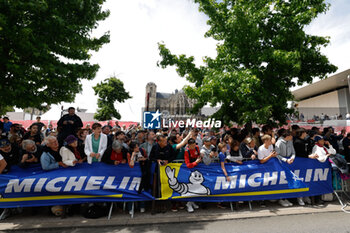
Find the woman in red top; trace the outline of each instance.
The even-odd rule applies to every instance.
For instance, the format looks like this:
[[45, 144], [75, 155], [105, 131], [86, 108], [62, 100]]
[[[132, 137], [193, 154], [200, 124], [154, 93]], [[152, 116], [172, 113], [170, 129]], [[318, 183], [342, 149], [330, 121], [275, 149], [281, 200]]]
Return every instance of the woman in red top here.
[[108, 164], [112, 164], [116, 165], [123, 164], [127, 163], [127, 159], [130, 155], [128, 152], [118, 140], [115, 140], [110, 147], [106, 149], [101, 160], [103, 162]]

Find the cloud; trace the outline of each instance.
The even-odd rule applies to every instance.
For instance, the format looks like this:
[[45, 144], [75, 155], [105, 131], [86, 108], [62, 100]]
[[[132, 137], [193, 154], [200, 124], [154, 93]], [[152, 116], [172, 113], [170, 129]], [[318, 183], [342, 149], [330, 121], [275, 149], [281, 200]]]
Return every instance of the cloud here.
[[350, 1], [346, 0], [332, 0], [328, 1], [331, 5], [329, 10], [324, 14], [319, 15], [307, 28], [306, 26], [306, 32], [310, 34], [322, 36], [330, 36], [330, 44], [325, 48], [321, 49], [322, 53], [326, 55], [329, 59], [329, 61], [338, 67], [338, 72], [340, 72], [350, 68], [348, 62], [350, 59], [350, 27], [348, 26], [350, 21], [350, 16], [349, 12], [350, 8]]
[[[207, 17], [203, 14], [198, 12], [198, 6], [190, 0], [158, 0], [146, 1], [142, 0], [122, 1], [110, 0], [105, 3], [104, 8], [110, 10], [111, 14], [109, 18], [100, 24], [98, 28], [92, 35], [100, 35], [110, 30], [111, 42], [100, 49], [97, 53], [93, 53], [91, 62], [100, 64], [100, 69], [93, 81], [83, 81], [83, 92], [77, 95], [73, 107], [88, 108], [88, 112], [95, 112], [97, 105], [97, 98], [94, 94], [92, 86], [114, 74], [123, 81], [126, 89], [133, 98], [123, 103], [115, 104], [122, 116], [122, 120], [128, 120], [141, 121], [141, 109], [145, 103], [145, 87], [148, 82], [153, 82], [157, 84], [157, 90], [161, 92], [172, 92], [176, 89], [180, 89], [187, 83], [185, 79], [178, 76], [174, 68], [161, 69], [155, 65], [160, 58], [157, 43], [162, 41], [176, 54], [187, 54], [196, 56], [196, 62], [201, 63], [201, 58], [208, 55], [215, 56], [215, 41], [211, 39], [205, 39], [204, 34], [208, 28], [206, 24]], [[47, 114], [57, 119], [60, 115], [51, 112]], [[57, 108], [54, 106], [52, 112], [57, 112]], [[71, 104], [64, 103], [65, 107]]]
[[[97, 107], [97, 97], [91, 87], [114, 74], [123, 81], [126, 89], [133, 98], [123, 103], [115, 105], [122, 115], [122, 120], [128, 120], [141, 121], [141, 109], [145, 103], [145, 87], [148, 82], [156, 83], [158, 92], [172, 92], [176, 89], [180, 89], [187, 83], [185, 79], [178, 76], [174, 68], [161, 69], [155, 65], [160, 58], [158, 52], [157, 43], [163, 41], [174, 54], [182, 54], [193, 55], [196, 59], [197, 64], [201, 64], [201, 57], [206, 56], [215, 56], [216, 41], [209, 38], [204, 38], [204, 34], [208, 29], [207, 16], [198, 11], [198, 5], [189, 0], [135, 0], [131, 1], [119, 0], [110, 0], [105, 3], [104, 8], [109, 9], [111, 13], [110, 17], [100, 24], [94, 35], [100, 35], [110, 30], [111, 42], [100, 49], [97, 53], [93, 53], [91, 61], [100, 65], [100, 69], [94, 81], [83, 81], [83, 92], [77, 95], [74, 104], [63, 103], [65, 107], [72, 106], [88, 109], [88, 112], [95, 112]], [[350, 21], [349, 11], [350, 7], [350, 0], [332, 0], [330, 10], [325, 14], [320, 16], [306, 28], [307, 33], [325, 36], [331, 36], [331, 43], [329, 47], [323, 48], [322, 52], [328, 56], [331, 62], [339, 67], [339, 71], [349, 68], [347, 63], [350, 59], [349, 55], [350, 41], [350, 27], [345, 24]], [[52, 106], [52, 110], [46, 114], [46, 118], [53, 119], [58, 119], [60, 115], [59, 106]]]

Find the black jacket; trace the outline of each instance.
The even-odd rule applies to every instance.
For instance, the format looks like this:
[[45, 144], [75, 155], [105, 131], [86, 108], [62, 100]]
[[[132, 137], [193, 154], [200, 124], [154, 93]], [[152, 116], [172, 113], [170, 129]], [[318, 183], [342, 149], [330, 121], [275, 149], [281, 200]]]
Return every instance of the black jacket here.
[[[63, 141], [67, 136], [71, 135], [75, 135], [77, 130], [82, 127], [83, 127], [83, 124], [80, 117], [76, 115], [71, 116], [68, 114], [63, 115], [61, 118], [57, 123], [58, 127], [62, 128], [61, 129], [60, 134], [64, 135], [63, 137]], [[72, 121], [75, 123], [73, 124], [68, 124], [70, 123], [64, 124], [62, 123], [65, 121]]]
[[309, 146], [307, 141], [303, 139], [299, 138], [296, 138], [293, 144], [295, 150], [296, 156], [301, 157], [308, 158], [309, 152]]
[[173, 149], [171, 145], [167, 144], [164, 148], [161, 148], [157, 142], [152, 148], [150, 154], [150, 160], [154, 161], [161, 160], [166, 160], [169, 162], [170, 162], [176, 158], [176, 154], [174, 149]]
[[349, 150], [350, 143], [350, 139], [347, 137], [345, 137], [342, 142], [344, 149], [344, 153], [345, 157], [348, 162], [350, 161], [350, 148]]
[[[241, 152], [243, 158], [250, 159], [254, 152], [254, 150], [258, 151], [257, 150], [256, 146], [254, 149], [249, 149], [246, 144], [247, 143], [242, 142], [240, 145], [239, 151]], [[231, 156], [233, 156], [232, 154]]]
[[11, 145], [11, 151], [7, 153], [1, 151], [0, 153], [4, 158], [7, 164], [7, 165], [3, 173], [6, 173], [10, 171], [11, 166], [18, 165], [18, 164], [20, 160], [20, 155], [19, 148], [17, 146]]
[[23, 137], [23, 140], [29, 139], [32, 140], [36, 143], [37, 143], [41, 144], [42, 140], [40, 134], [37, 134], [33, 136], [31, 136], [31, 132], [27, 132]]

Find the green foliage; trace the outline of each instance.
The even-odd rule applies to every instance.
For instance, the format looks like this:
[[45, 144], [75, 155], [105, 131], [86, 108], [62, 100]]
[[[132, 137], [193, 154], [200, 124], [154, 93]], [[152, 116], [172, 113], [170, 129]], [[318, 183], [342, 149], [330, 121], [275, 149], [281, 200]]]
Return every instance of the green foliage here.
[[89, 64], [90, 50], [98, 51], [102, 45], [109, 42], [109, 32], [97, 38], [90, 37], [90, 32], [98, 26], [98, 22], [108, 17], [110, 11], [102, 11], [101, 7], [105, 0], [15, 0], [0, 0], [0, 97], [2, 103], [20, 108], [33, 107], [39, 109], [43, 102], [48, 105], [58, 103], [63, 101], [68, 102], [74, 101], [75, 95], [81, 91], [82, 87], [80, 83], [83, 79], [92, 80], [100, 67], [96, 64]]
[[198, 102], [193, 111], [197, 111], [206, 104], [214, 106], [219, 104], [222, 108], [213, 116], [226, 122], [232, 120], [240, 124], [254, 122], [261, 124], [277, 122], [284, 123], [287, 115], [294, 111], [287, 106], [287, 101], [294, 99], [289, 89], [297, 84], [310, 83], [314, 77], [325, 78], [327, 74], [337, 71], [337, 67], [329, 63], [327, 57], [321, 54], [320, 48], [329, 45], [329, 38], [305, 34], [304, 29], [318, 14], [326, 12], [329, 6], [324, 0], [306, 1], [260, 0], [195, 0], [199, 5], [199, 10], [209, 17], [207, 24], [211, 27], [204, 36], [213, 38], [218, 41], [216, 58], [205, 57], [203, 66], [195, 66], [194, 58], [183, 55], [173, 55], [164, 43], [159, 43], [159, 48], [161, 59], [158, 63], [159, 67], [176, 66], [178, 74], [194, 84], [185, 88], [186, 94]]
[[124, 88], [123, 82], [115, 77], [111, 77], [93, 87], [95, 94], [99, 96], [97, 104], [98, 106], [97, 112], [94, 117], [96, 119], [100, 121], [110, 120], [114, 117], [120, 120], [121, 116], [120, 113], [115, 109], [114, 104], [117, 101], [121, 103], [132, 97], [128, 93]]
[[7, 112], [11, 112], [15, 111], [13, 107], [9, 106], [4, 106], [0, 108], [0, 116], [5, 115]]

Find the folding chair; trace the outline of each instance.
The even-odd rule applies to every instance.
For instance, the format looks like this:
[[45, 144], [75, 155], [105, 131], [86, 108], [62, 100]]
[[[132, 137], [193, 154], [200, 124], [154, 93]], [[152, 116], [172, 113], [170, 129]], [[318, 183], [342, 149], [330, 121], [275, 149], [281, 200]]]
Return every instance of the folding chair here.
[[[350, 210], [346, 210], [347, 207], [350, 206], [350, 197], [348, 193], [350, 190], [347, 180], [350, 179], [350, 174], [342, 174], [338, 168], [332, 164], [332, 168], [334, 173], [340, 176], [340, 185], [337, 183], [337, 179], [335, 179], [335, 188], [333, 193], [334, 193], [341, 206], [341, 210], [346, 213], [350, 213]], [[340, 190], [338, 187], [340, 186]], [[350, 163], [347, 164], [350, 165]]]

